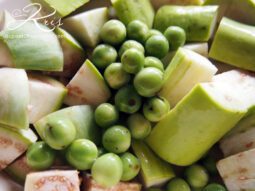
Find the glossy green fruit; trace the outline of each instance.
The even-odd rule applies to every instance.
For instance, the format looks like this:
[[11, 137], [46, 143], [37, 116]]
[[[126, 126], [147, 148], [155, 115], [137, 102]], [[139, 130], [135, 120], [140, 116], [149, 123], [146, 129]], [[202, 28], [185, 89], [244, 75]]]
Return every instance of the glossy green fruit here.
[[43, 136], [47, 144], [54, 149], [59, 150], [61, 150], [65, 148], [70, 144], [72, 143], [76, 136], [76, 129], [74, 125], [69, 119], [59, 118], [52, 118], [52, 119], [48, 121], [46, 128], [43, 133], [44, 134]]
[[160, 97], [155, 97], [148, 99], [143, 106], [143, 113], [145, 117], [145, 118], [152, 122], [156, 122], [161, 120], [170, 110], [170, 106], [168, 101], [164, 98]]
[[204, 188], [203, 189], [202, 191], [227, 191], [225, 187], [219, 184], [213, 183], [208, 185]]
[[128, 38], [131, 39], [135, 40], [139, 42], [144, 43], [147, 37], [149, 30], [148, 26], [144, 23], [143, 22], [138, 20], [133, 20], [135, 21], [130, 22], [127, 27], [127, 30]]
[[164, 35], [158, 30], [154, 29], [150, 29], [147, 35], [147, 39], [146, 40], [150, 38], [151, 36], [156, 35]]
[[186, 181], [180, 178], [175, 178], [171, 180], [167, 185], [167, 187], [166, 191], [191, 191], [190, 187]]
[[67, 107], [65, 108], [52, 113], [44, 117], [38, 121], [34, 124], [33, 124], [37, 132], [43, 141], [44, 139], [45, 141], [45, 130], [49, 128], [49, 124], [48, 122], [52, 123], [53, 122], [51, 121], [64, 119], [65, 120], [71, 120], [68, 124], [72, 122], [76, 129], [76, 135], [75, 139], [88, 139], [97, 144], [101, 141], [101, 137], [100, 128], [95, 124], [94, 115], [94, 107], [87, 105], [75, 105], [77, 106]]
[[148, 67], [143, 69], [135, 76], [134, 81], [134, 86], [137, 92], [142, 96], [147, 97], [151, 97], [155, 95], [156, 95], [157, 92], [159, 92], [163, 85], [164, 73], [160, 70], [154, 67]]
[[130, 74], [125, 71], [122, 64], [120, 63], [111, 63], [106, 69], [104, 73], [104, 77], [110, 87], [114, 89], [118, 89], [123, 86], [129, 82], [131, 77]]
[[104, 148], [110, 152], [116, 153], [117, 154], [125, 152], [128, 150], [131, 144], [131, 136], [130, 132], [126, 127], [118, 125], [114, 126], [113, 126], [106, 130], [103, 135], [102, 141]]
[[119, 90], [115, 96], [115, 104], [118, 109], [123, 112], [131, 114], [137, 112], [140, 108], [142, 103], [141, 102], [141, 98], [136, 91], [133, 86], [125, 86]]
[[168, 53], [169, 49], [169, 45], [168, 40], [164, 37], [166, 36], [160, 35], [154, 35], [147, 39], [147, 40], [145, 44], [145, 48], [147, 55], [152, 56], [154, 56], [160, 59], [164, 57]]
[[185, 44], [186, 40], [186, 35], [185, 31], [181, 27], [175, 26], [170, 26], [165, 30], [164, 35], [168, 41], [169, 42], [169, 46], [171, 51], [177, 50], [177, 49]]
[[140, 167], [140, 162], [137, 157], [132, 154], [128, 152], [125, 153], [120, 156], [120, 157], [122, 161], [123, 165], [123, 173], [121, 179], [123, 181], [129, 181], [136, 177], [138, 174], [140, 170], [141, 166]]
[[119, 119], [119, 113], [116, 107], [113, 105], [109, 103], [103, 103], [96, 108], [94, 116], [96, 123], [101, 127], [106, 128], [115, 124]]
[[146, 120], [142, 114], [137, 113], [130, 116], [129, 117], [127, 121], [128, 127], [131, 133], [131, 137], [138, 140], [146, 138], [150, 133], [151, 131], [151, 124], [147, 119]]
[[28, 149], [26, 154], [27, 162], [27, 163], [32, 169], [37, 170], [43, 170], [47, 169], [52, 166], [53, 163], [55, 159], [56, 155], [55, 151], [51, 148], [44, 142], [42, 141], [38, 141], [40, 142], [33, 143]]
[[101, 44], [102, 45], [98, 45], [94, 50], [92, 54], [92, 60], [93, 64], [99, 68], [103, 69], [105, 68], [112, 63], [114, 63], [116, 61], [117, 57], [117, 52], [115, 48], [109, 45]]
[[145, 61], [144, 65], [145, 69], [147, 67], [154, 67], [162, 71], [163, 73], [164, 71], [164, 66], [161, 60], [155, 57], [149, 56], [145, 58]]
[[143, 53], [144, 55], [145, 51], [145, 50], [142, 44], [134, 40], [127, 40], [129, 41], [125, 41], [122, 45], [119, 50], [119, 55], [120, 59], [121, 57], [125, 51], [129, 49], [134, 48]]
[[94, 163], [92, 167], [91, 172], [93, 179], [99, 184], [105, 187], [111, 187], [115, 185], [120, 181], [123, 171], [123, 167], [122, 162], [119, 156], [115, 154], [111, 153], [107, 153], [109, 154], [105, 154], [98, 158]]
[[101, 39], [106, 43], [112, 45], [117, 45], [121, 43], [125, 40], [127, 34], [125, 25], [121, 22], [118, 20], [111, 20], [107, 22], [106, 22], [101, 29], [100, 34]]
[[144, 65], [144, 54], [136, 49], [132, 48], [133, 49], [129, 49], [124, 52], [121, 58], [121, 62], [123, 65], [123, 69], [127, 72], [133, 74], [135, 74], [141, 70]]
[[89, 170], [92, 166], [93, 162], [95, 161], [98, 156], [98, 151], [96, 146], [92, 141], [85, 139], [77, 139], [67, 148], [66, 153], [66, 158], [69, 163], [70, 164], [74, 167], [79, 170]]
[[185, 174], [187, 180], [191, 187], [196, 188], [200, 188], [205, 187], [209, 180], [209, 176], [206, 170], [203, 166], [197, 165], [196, 164], [191, 166], [186, 169]]

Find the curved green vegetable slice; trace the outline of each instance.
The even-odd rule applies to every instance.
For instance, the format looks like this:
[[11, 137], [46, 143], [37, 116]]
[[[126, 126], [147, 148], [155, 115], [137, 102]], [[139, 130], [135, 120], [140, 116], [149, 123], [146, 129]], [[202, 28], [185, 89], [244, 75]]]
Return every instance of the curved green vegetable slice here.
[[193, 88], [189, 94], [185, 96], [181, 102], [161, 121], [155, 126], [147, 140], [147, 142], [152, 149], [162, 158], [171, 163], [182, 166], [190, 165], [198, 160], [218, 141], [230, 130], [234, 127], [237, 123], [246, 113], [249, 108], [255, 104], [255, 100], [254, 95], [255, 91], [254, 82], [254, 77], [246, 73], [238, 71], [231, 71], [215, 76], [212, 82], [199, 84]]
[[239, 68], [255, 71], [255, 56], [254, 52], [255, 46], [255, 27], [243, 24], [227, 18], [223, 18], [217, 31], [214, 39], [209, 53], [209, 57], [222, 62], [235, 66]]
[[154, 18], [154, 14], [155, 14], [152, 6], [150, 0], [127, 0], [129, 1], [123, 0], [111, 0], [113, 6], [119, 19], [126, 25], [128, 25], [131, 21], [136, 20], [140, 20], [146, 24], [150, 28], [152, 28]]
[[161, 185], [168, 181], [172, 178], [176, 176], [175, 175], [171, 166], [171, 165], [165, 162], [161, 159], [156, 156], [152, 151], [144, 142], [140, 141], [133, 140], [132, 143], [132, 148], [136, 156], [137, 156], [141, 163], [141, 169], [140, 173], [146, 187], [156, 186]]
[[56, 71], [63, 71], [63, 52], [57, 37], [52, 30], [48, 28], [41, 24], [30, 21], [25, 22], [23, 21], [17, 21], [11, 24], [10, 24], [8, 28], [0, 33], [0, 38], [1, 46], [6, 46], [8, 49], [11, 56], [11, 66], [18, 68], [21, 68], [31, 70]]
[[162, 32], [163, 32], [170, 26], [179, 26], [185, 30], [186, 34], [187, 41], [208, 41], [213, 33], [216, 23], [217, 18], [218, 6], [175, 6], [164, 6], [159, 9], [155, 17], [154, 23], [154, 27]]
[[40, 75], [30, 74], [29, 77], [30, 100], [29, 107], [29, 123], [33, 123], [37, 121], [43, 117], [59, 109], [62, 105], [64, 98], [67, 94], [67, 90], [64, 85], [59, 82], [56, 80], [50, 77]]
[[24, 69], [1, 68], [0, 71], [0, 124], [2, 124], [13, 127], [19, 129], [24, 129], [28, 128], [29, 124], [28, 113], [28, 106], [30, 97], [29, 90], [28, 78], [26, 73]]
[[68, 91], [68, 94], [64, 102], [68, 105], [79, 105], [86, 104], [90, 105], [97, 106], [102, 103], [105, 103], [110, 97], [111, 93], [103, 77], [94, 65], [88, 60], [86, 60], [84, 64], [81, 67], [76, 74], [71, 80], [66, 87], [67, 87]]

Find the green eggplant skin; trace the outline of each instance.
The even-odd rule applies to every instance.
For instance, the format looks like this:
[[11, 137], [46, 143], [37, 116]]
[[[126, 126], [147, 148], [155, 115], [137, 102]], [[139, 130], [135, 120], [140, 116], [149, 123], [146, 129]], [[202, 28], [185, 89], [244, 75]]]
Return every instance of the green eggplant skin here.
[[151, 0], [111, 0], [113, 6], [119, 19], [126, 25], [128, 25], [131, 21], [138, 20], [139, 20], [145, 23], [150, 28], [152, 28], [154, 17], [155, 13], [150, 1]]
[[64, 59], [64, 67], [62, 72], [57, 72], [53, 73], [53, 75], [66, 77], [68, 78], [73, 77], [80, 67], [84, 62], [86, 57], [85, 52], [77, 40], [66, 31], [63, 29], [59, 27], [54, 30], [54, 32], [59, 36], [61, 36], [61, 38], [59, 38], [59, 41], [63, 51]]
[[161, 7], [165, 5], [171, 5], [169, 4], [178, 5], [202, 5], [204, 2], [204, 0], [151, 0], [151, 2], [155, 9], [157, 10]]
[[173, 164], [181, 166], [187, 166], [192, 164], [198, 160], [225, 134], [245, 115], [246, 111], [244, 110], [232, 110], [225, 108], [214, 100], [206, 91], [200, 83], [191, 90], [191, 91], [168, 115], [155, 126], [147, 140], [148, 145], [163, 159]]
[[36, 130], [39, 135], [43, 140], [45, 139], [44, 134], [45, 130], [47, 129], [47, 125], [49, 121], [60, 119], [67, 119], [71, 121], [75, 127], [76, 129], [76, 139], [88, 139], [92, 141], [96, 144], [98, 144], [100, 140], [100, 133], [99, 129], [96, 125], [94, 119], [94, 110], [91, 106], [85, 105], [81, 105], [77, 106], [74, 106], [59, 110], [48, 115], [44, 117], [35, 123], [34, 124]]
[[218, 21], [219, 21], [225, 16], [231, 19], [238, 21], [242, 23], [253, 25], [255, 24], [255, 4], [254, 0], [205, 0], [203, 4], [204, 5], [219, 5], [219, 14]]
[[[30, 70], [55, 71], [63, 71], [64, 59], [63, 52], [57, 37], [52, 30], [48, 28], [41, 24], [37, 23], [37, 24], [31, 21], [24, 23], [21, 21], [17, 21], [12, 23], [8, 28], [0, 33], [0, 39], [8, 48], [12, 56], [12, 60], [14, 67], [19, 68]], [[34, 43], [38, 41], [40, 43]]]
[[255, 56], [254, 52], [255, 46], [255, 27], [244, 24], [231, 20], [227, 18], [223, 18], [217, 31], [209, 53], [209, 57], [222, 62], [235, 66], [239, 68], [255, 71]]
[[175, 174], [170, 164], [166, 162], [161, 159], [142, 141], [132, 140], [132, 144], [131, 146], [135, 154], [140, 161], [141, 165], [141, 168], [140, 173], [146, 188], [154, 186], [162, 185], [171, 179], [175, 177]]
[[208, 41], [210, 38], [214, 30], [217, 18], [218, 6], [175, 6], [169, 5], [171, 6], [164, 6], [158, 10], [155, 17], [154, 24], [154, 28], [159, 30], [163, 32], [170, 26], [178, 26], [184, 29], [186, 33], [187, 41]]
[[42, 6], [43, 11], [43, 15], [47, 15], [52, 13], [52, 12], [56, 11], [56, 15], [53, 15], [60, 18], [64, 17], [70, 14], [83, 5], [89, 2], [91, 0], [74, 0], [70, 1], [56, 0], [32, 0], [33, 3], [40, 3]]

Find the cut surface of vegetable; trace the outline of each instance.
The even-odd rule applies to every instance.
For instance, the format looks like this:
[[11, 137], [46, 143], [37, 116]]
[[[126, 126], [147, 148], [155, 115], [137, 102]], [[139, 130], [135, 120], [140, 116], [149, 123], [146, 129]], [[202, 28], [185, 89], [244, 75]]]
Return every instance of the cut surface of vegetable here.
[[44, 131], [46, 130], [48, 126], [48, 122], [53, 120], [69, 119], [71, 123], [75, 126], [76, 130], [76, 138], [83, 138], [88, 139], [96, 143], [97, 143], [100, 138], [99, 134], [99, 130], [95, 124], [94, 121], [94, 112], [92, 107], [87, 105], [79, 105], [81, 106], [76, 106], [65, 108], [50, 114], [44, 117], [35, 123], [34, 125], [37, 132], [42, 139], [45, 139], [44, 135]]
[[254, 161], [255, 149], [251, 149], [253, 150], [246, 151], [229, 157], [224, 159], [220, 160], [217, 165], [217, 168], [220, 174], [224, 181], [226, 186], [229, 191], [254, 190], [255, 186], [255, 172], [254, 174], [255, 165]]
[[23, 69], [1, 68], [0, 71], [0, 124], [2, 124], [13, 127], [19, 129], [24, 129], [28, 128], [29, 124], [28, 114], [29, 94], [29, 89], [28, 78], [26, 73]]
[[56, 35], [48, 28], [41, 24], [30, 21], [23, 23], [23, 21], [17, 21], [11, 24], [10, 24], [8, 28], [0, 33], [0, 41], [8, 47], [11, 57], [11, 65], [17, 68], [20, 68], [32, 70], [53, 71], [63, 71], [63, 53], [60, 44]]
[[182, 47], [193, 51], [205, 57], [208, 57], [209, 51], [208, 43], [190, 43], [183, 46], [185, 47]]
[[164, 6], [159, 9], [155, 17], [154, 27], [162, 32], [163, 32], [170, 26], [178, 26], [184, 29], [186, 34], [187, 41], [208, 41], [213, 33], [216, 23], [217, 18], [218, 6], [173, 6]]
[[209, 57], [222, 62], [235, 66], [239, 68], [255, 71], [255, 55], [253, 51], [255, 48], [255, 27], [243, 24], [227, 18], [223, 18], [217, 31], [214, 39], [209, 53]]
[[251, 128], [243, 132], [227, 137], [220, 141], [220, 147], [225, 157], [227, 157], [241, 152], [249, 150], [255, 148], [255, 141], [254, 143], [255, 137], [255, 128]]
[[[209, 55], [209, 48], [208, 43], [204, 42], [200, 43], [189, 43], [183, 46], [182, 48], [188, 49], [193, 51], [205, 57], [208, 57]], [[165, 67], [169, 65], [170, 61], [172, 60], [175, 55], [177, 51], [171, 51], [162, 59], [161, 60], [163, 63]]]
[[18, 158], [4, 169], [4, 173], [5, 172], [15, 181], [22, 185], [25, 183], [26, 175], [34, 171], [29, 165], [28, 167], [27, 161], [26, 154], [24, 154]]
[[61, 18], [66, 16], [70, 14], [83, 5], [90, 1], [91, 0], [74, 0], [70, 1], [56, 0], [32, 0], [33, 3], [40, 3], [42, 7], [41, 13], [44, 15], [48, 15], [55, 12], [56, 10], [56, 14], [54, 16], [60, 17]]
[[176, 105], [180, 101], [197, 83], [204, 82], [209, 82], [217, 71], [217, 68], [206, 58], [190, 50], [182, 48], [179, 49], [170, 63], [165, 72], [164, 79], [164, 83], [163, 87], [159, 93], [159, 95], [167, 99], [172, 106]]
[[62, 26], [80, 42], [84, 45], [86, 46], [95, 47], [98, 43], [100, 39], [99, 36], [100, 30], [101, 28], [108, 19], [108, 8], [105, 7], [101, 8], [93, 9], [77, 15], [69, 17], [63, 20], [64, 25]]
[[84, 175], [83, 179], [83, 183], [84, 187], [82, 190], [83, 191], [141, 191], [142, 186], [141, 185], [141, 184], [134, 182], [120, 182], [116, 185], [112, 187], [108, 188], [103, 187], [100, 185], [94, 180], [89, 176], [88, 175]]
[[141, 176], [146, 188], [148, 187], [161, 185], [165, 183], [171, 179], [175, 177], [175, 175], [172, 168], [169, 164], [165, 162], [152, 152], [152, 151], [144, 142], [140, 141], [132, 141], [132, 148], [136, 156], [137, 156], [141, 163], [141, 170], [140, 172]]
[[12, 129], [12, 128], [1, 125], [0, 126], [0, 142], [1, 140], [0, 149], [0, 170], [2, 170], [8, 166], [8, 165], [25, 152], [30, 144], [34, 143], [37, 139], [37, 137], [31, 129], [21, 130]]
[[64, 85], [59, 82], [56, 80], [50, 77], [40, 75], [30, 74], [29, 77], [30, 100], [29, 107], [29, 121], [30, 123], [34, 123], [43, 117], [59, 109], [60, 108], [67, 93], [67, 90]]
[[0, 190], [3, 191], [22, 191], [25, 189], [22, 186], [16, 183], [12, 180], [11, 181], [10, 177], [6, 176], [6, 174], [2, 173], [0, 173]]
[[72, 77], [77, 71], [83, 63], [85, 60], [85, 53], [82, 47], [81, 46], [68, 32], [61, 28], [57, 28], [56, 27], [55, 32], [59, 37], [60, 44], [62, 48], [64, 56], [64, 68], [62, 72], [54, 73], [53, 74], [64, 77]]
[[255, 141], [254, 143], [255, 137], [255, 108], [253, 105], [248, 111], [245, 117], [241, 119], [235, 127], [220, 141], [220, 147], [225, 157], [232, 155], [255, 148]]
[[237, 123], [246, 113], [249, 108], [254, 105], [255, 101], [254, 94], [255, 93], [254, 82], [255, 78], [247, 73], [239, 71], [232, 71], [223, 73], [214, 77], [212, 82], [199, 84], [194, 87], [172, 111], [161, 121], [155, 126], [147, 140], [150, 147], [162, 158], [171, 163], [182, 166], [190, 165], [198, 160], [218, 141], [230, 130], [234, 127]]
[[94, 65], [88, 60], [86, 60], [79, 70], [66, 87], [67, 87], [68, 91], [68, 94], [64, 102], [68, 105], [77, 105], [86, 104], [96, 106], [102, 103], [105, 103], [110, 97], [111, 93], [103, 77]]
[[80, 184], [79, 180], [78, 171], [74, 170], [53, 170], [51, 171], [34, 172], [27, 175], [25, 185], [24, 191], [52, 191], [50, 190], [59, 191], [80, 191]]
[[130, 1], [122, 0], [111, 0], [113, 6], [119, 19], [126, 25], [128, 25], [131, 21], [135, 20], [139, 20], [145, 23], [150, 28], [152, 27], [154, 18], [154, 10], [151, 4], [150, 0], [128, 0]]

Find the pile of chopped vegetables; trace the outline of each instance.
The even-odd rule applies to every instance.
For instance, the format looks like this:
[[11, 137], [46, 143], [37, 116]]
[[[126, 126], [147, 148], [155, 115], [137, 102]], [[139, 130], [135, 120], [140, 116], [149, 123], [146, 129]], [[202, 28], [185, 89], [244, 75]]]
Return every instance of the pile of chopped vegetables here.
[[[9, 186], [11, 181], [21, 185], [23, 191], [214, 191], [248, 191], [255, 190], [255, 56], [255, 0], [89, 0], [33, 0], [31, 5], [41, 7], [39, 20], [21, 20], [14, 17], [7, 10], [0, 13], [0, 172], [0, 191], [14, 190]], [[59, 21], [57, 26], [46, 25], [52, 19]]]

